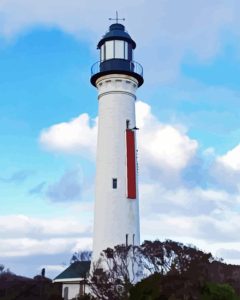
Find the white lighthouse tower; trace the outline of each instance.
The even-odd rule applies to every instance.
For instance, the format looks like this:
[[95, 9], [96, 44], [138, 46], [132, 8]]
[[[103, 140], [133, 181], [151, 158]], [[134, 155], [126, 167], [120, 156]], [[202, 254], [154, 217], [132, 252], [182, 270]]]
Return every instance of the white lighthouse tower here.
[[99, 111], [97, 151], [95, 201], [94, 229], [93, 248], [93, 262], [97, 261], [102, 250], [121, 244], [129, 244], [139, 245], [140, 241], [138, 188], [137, 170], [136, 145], [135, 97], [136, 89], [143, 84], [143, 71], [141, 65], [133, 60], [133, 51], [136, 47], [136, 44], [125, 30], [124, 26], [118, 23], [118, 17], [115, 23], [110, 26], [108, 31], [99, 42], [97, 47], [100, 51], [100, 61], [93, 65], [92, 72], [91, 83], [98, 89], [98, 97]]

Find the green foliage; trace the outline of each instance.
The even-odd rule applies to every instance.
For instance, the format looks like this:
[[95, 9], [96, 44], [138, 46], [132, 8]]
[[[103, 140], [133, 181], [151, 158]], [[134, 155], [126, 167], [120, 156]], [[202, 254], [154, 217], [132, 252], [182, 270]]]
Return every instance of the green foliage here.
[[240, 297], [238, 297], [235, 291], [230, 285], [226, 284], [219, 284], [213, 283], [209, 283], [205, 285], [202, 292], [201, 300], [240, 300]]
[[192, 285], [191, 279], [185, 277], [181, 277], [181, 275], [167, 276], [169, 275], [163, 275], [156, 273], [136, 284], [130, 291], [130, 295], [129, 300], [190, 300], [194, 299], [207, 300], [240, 300], [240, 298], [235, 291], [231, 286], [227, 284], [207, 283], [202, 287], [199, 285]]
[[[152, 275], [138, 283], [130, 290], [130, 300], [152, 300], [159, 299], [161, 293], [160, 289], [160, 285], [161, 275], [158, 273], [154, 273], [156, 274]], [[168, 299], [166, 298], [164, 299], [162, 295], [162, 300]]]

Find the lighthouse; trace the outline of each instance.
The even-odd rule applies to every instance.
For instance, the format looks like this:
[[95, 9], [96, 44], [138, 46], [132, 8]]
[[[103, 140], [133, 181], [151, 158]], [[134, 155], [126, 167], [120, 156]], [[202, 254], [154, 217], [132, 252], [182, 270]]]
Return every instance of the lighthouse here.
[[120, 24], [117, 16], [114, 23], [110, 25], [109, 30], [98, 43], [97, 48], [100, 53], [100, 60], [92, 66], [91, 75], [91, 84], [98, 89], [98, 129], [95, 188], [94, 226], [93, 247], [93, 253], [92, 262], [97, 261], [102, 251], [106, 248], [121, 244], [134, 245], [139, 245], [140, 241], [139, 212], [139, 204], [137, 166], [137, 149], [136, 138], [137, 126], [135, 116], [136, 89], [143, 84], [143, 70], [141, 65], [133, 60], [133, 52], [136, 47], [136, 43], [126, 31], [124, 25]]

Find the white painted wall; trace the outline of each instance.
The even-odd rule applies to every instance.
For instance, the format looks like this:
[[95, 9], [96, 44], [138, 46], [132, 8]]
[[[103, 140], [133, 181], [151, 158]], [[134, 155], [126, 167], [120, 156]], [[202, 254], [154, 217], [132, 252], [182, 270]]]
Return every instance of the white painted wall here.
[[[62, 296], [64, 300], [64, 292], [65, 288], [68, 288], [68, 300], [75, 299], [79, 296], [80, 290], [80, 283], [72, 283], [68, 282], [70, 283], [63, 283], [62, 286]], [[85, 294], [89, 294], [91, 291], [88, 285], [85, 285]]]
[[78, 283], [75, 284], [71, 283], [72, 284], [68, 283], [64, 283], [62, 286], [62, 296], [64, 299], [64, 290], [67, 286], [68, 290], [68, 300], [77, 298], [78, 294], [79, 296], [80, 284]]
[[[136, 127], [135, 118], [135, 94], [138, 84], [135, 78], [125, 75], [114, 74], [101, 77], [97, 82], [99, 105], [99, 116], [96, 171], [95, 204], [94, 227], [93, 252], [93, 262], [97, 260], [101, 251], [108, 247], [112, 247], [118, 244], [125, 244], [127, 233], [129, 236], [129, 244], [132, 244], [132, 236], [135, 235], [135, 245], [140, 244], [139, 215], [138, 190], [137, 188], [137, 199], [127, 199], [126, 194], [126, 139], [125, 135], [126, 127], [126, 119], [130, 120], [129, 128]], [[112, 178], [117, 178], [117, 189], [112, 189]]]

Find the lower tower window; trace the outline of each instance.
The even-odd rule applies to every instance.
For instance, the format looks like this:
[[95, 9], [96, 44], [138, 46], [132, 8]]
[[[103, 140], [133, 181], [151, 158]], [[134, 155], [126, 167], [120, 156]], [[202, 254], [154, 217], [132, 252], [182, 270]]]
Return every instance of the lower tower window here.
[[117, 189], [117, 178], [113, 178], [112, 181], [112, 187], [113, 189]]

